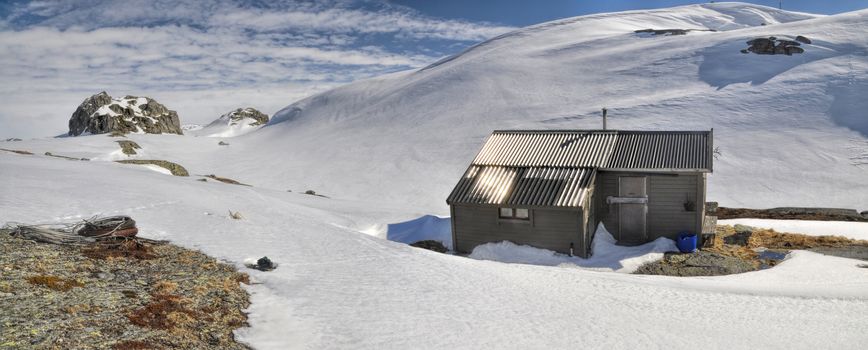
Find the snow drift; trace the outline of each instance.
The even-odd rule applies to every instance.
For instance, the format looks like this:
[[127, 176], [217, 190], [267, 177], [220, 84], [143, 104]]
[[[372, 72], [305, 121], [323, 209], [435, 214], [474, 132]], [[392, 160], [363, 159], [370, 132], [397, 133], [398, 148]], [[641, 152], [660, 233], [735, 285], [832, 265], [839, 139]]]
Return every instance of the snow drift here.
[[562, 254], [547, 250], [524, 245], [519, 245], [506, 241], [485, 244], [475, 247], [469, 257], [480, 260], [490, 260], [508, 263], [569, 267], [579, 267], [591, 270], [627, 273], [632, 273], [643, 264], [660, 260], [666, 252], [678, 251], [673, 240], [661, 237], [651, 242], [637, 246], [618, 246], [613, 236], [606, 230], [604, 225], [600, 222], [592, 242], [592, 256], [587, 259]]

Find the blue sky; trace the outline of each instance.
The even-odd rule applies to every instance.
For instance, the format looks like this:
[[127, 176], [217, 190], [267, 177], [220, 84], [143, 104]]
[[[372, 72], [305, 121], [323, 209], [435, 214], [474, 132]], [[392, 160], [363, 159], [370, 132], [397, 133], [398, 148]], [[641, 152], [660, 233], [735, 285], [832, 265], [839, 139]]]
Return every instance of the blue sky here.
[[[528, 1], [506, 0], [495, 1], [339, 0], [301, 1], [277, 0], [92, 0], [34, 1], [0, 1], [0, 79], [8, 84], [0, 84], [0, 138], [54, 135], [64, 133], [67, 119], [84, 98], [104, 90], [114, 96], [135, 95], [152, 97], [178, 111], [183, 123], [206, 123], [234, 108], [251, 106], [270, 114], [299, 99], [342, 84], [387, 73], [421, 67], [484, 40], [526, 25], [584, 14], [683, 5], [691, 1]], [[828, 14], [868, 7], [868, 1], [822, 1], [784, 0], [784, 9]], [[753, 1], [759, 4], [777, 6], [777, 1]]]

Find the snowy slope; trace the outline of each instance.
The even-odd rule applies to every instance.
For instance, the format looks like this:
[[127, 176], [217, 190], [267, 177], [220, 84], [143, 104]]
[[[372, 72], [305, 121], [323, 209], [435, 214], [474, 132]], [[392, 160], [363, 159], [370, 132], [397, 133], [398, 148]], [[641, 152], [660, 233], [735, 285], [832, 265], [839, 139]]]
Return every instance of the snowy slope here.
[[[649, 348], [685, 349], [690, 348], [858, 348], [868, 341], [864, 315], [868, 314], [868, 277], [856, 261], [799, 251], [774, 269], [740, 275], [709, 278], [674, 278], [595, 272], [573, 267], [556, 267], [498, 263], [429, 252], [356, 232], [385, 214], [368, 203], [345, 201], [261, 188], [230, 185], [165, 175], [142, 168], [97, 161], [85, 162], [1, 152], [0, 157], [0, 188], [5, 195], [0, 196], [0, 221], [47, 222], [87, 218], [97, 214], [128, 214], [136, 219], [142, 236], [170, 240], [240, 265], [243, 260], [267, 255], [281, 265], [272, 273], [248, 270], [259, 283], [251, 287], [250, 328], [240, 330], [238, 338], [260, 349], [406, 349]], [[243, 213], [244, 221], [228, 218], [229, 209]]]
[[[295, 103], [277, 113], [268, 127], [248, 136], [253, 147], [276, 147], [286, 152], [278, 171], [281, 181], [307, 181], [329, 192], [354, 197], [422, 205], [434, 214], [446, 214], [444, 199], [492, 129], [518, 128], [601, 128], [600, 107], [610, 108], [610, 127], [624, 129], [715, 129], [715, 140], [722, 153], [710, 182], [710, 198], [728, 206], [827, 206], [863, 208], [868, 202], [868, 118], [858, 96], [868, 95], [868, 19], [865, 11], [824, 17], [787, 12], [755, 5], [718, 3], [654, 10], [584, 16], [537, 25], [500, 36], [417, 71], [402, 72], [344, 86]], [[814, 40], [800, 56], [740, 54], [750, 38], [772, 35], [787, 39], [801, 34]], [[646, 28], [715, 29], [719, 32], [695, 31], [683, 36], [642, 36], [631, 31]], [[266, 161], [265, 155], [250, 160], [251, 164]], [[337, 172], [325, 163], [341, 164]]]
[[[857, 261], [798, 251], [774, 269], [738, 275], [709, 278], [673, 278], [590, 271], [579, 266], [539, 266], [501, 263], [433, 253], [386, 240], [388, 225], [426, 214], [446, 214], [445, 198], [492, 128], [598, 128], [598, 107], [611, 109], [610, 126], [627, 129], [714, 129], [722, 153], [710, 181], [712, 198], [727, 206], [822, 205], [868, 209], [867, 164], [868, 138], [859, 109], [868, 89], [868, 11], [821, 17], [751, 5], [726, 3], [578, 17], [534, 26], [496, 38], [426, 68], [358, 82], [298, 102], [281, 111], [268, 126], [232, 139], [230, 147], [219, 146], [216, 139], [175, 135], [128, 135], [142, 147], [133, 158], [169, 160], [183, 165], [194, 177], [173, 177], [143, 166], [108, 162], [124, 157], [114, 137], [96, 136], [0, 142], [0, 148], [29, 150], [30, 156], [0, 151], [0, 222], [48, 222], [122, 213], [135, 218], [144, 237], [167, 239], [240, 265], [244, 260], [267, 255], [281, 265], [275, 272], [251, 271], [258, 284], [251, 287], [250, 328], [239, 331], [239, 338], [259, 349], [554, 348], [859, 348], [868, 341], [868, 275]], [[804, 35], [814, 40], [803, 55], [788, 57], [739, 54], [748, 38], [770, 35], [782, 37]], [[719, 32], [692, 32], [684, 36], [647, 37], [631, 33], [644, 28], [712, 28]], [[254, 187], [195, 181], [195, 174], [215, 174], [247, 183]], [[93, 159], [87, 163], [43, 156], [44, 152]], [[228, 210], [241, 212], [245, 220], [230, 220]], [[330, 198], [301, 194], [309, 188]], [[429, 227], [440, 229], [443, 221], [429, 219]]]

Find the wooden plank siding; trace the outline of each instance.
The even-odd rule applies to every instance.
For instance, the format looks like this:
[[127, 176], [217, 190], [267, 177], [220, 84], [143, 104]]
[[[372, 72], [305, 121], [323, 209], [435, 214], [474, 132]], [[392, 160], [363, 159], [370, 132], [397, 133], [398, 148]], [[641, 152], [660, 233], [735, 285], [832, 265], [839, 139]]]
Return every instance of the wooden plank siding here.
[[[617, 238], [619, 230], [618, 204], [608, 205], [605, 200], [609, 196], [618, 196], [618, 180], [620, 176], [648, 176], [647, 190], [648, 200], [648, 208], [646, 226], [649, 241], [661, 237], [667, 237], [675, 240], [679, 231], [687, 231], [698, 233], [702, 230], [702, 219], [704, 214], [705, 192], [705, 173], [691, 173], [669, 174], [625, 172], [602, 172], [597, 173], [597, 180], [595, 188], [595, 223], [602, 221], [608, 230]], [[684, 205], [685, 199], [695, 202], [695, 211], [686, 211]]]
[[564, 253], [569, 253], [570, 243], [574, 243], [574, 251], [576, 255], [586, 257], [587, 247], [584, 237], [584, 223], [582, 210], [578, 208], [562, 209], [535, 208], [530, 210], [530, 221], [500, 219], [498, 215], [498, 208], [493, 206], [459, 205], [452, 205], [452, 211], [453, 234], [455, 250], [461, 253], [469, 253], [478, 245], [491, 242], [510, 241], [517, 244], [532, 246]]

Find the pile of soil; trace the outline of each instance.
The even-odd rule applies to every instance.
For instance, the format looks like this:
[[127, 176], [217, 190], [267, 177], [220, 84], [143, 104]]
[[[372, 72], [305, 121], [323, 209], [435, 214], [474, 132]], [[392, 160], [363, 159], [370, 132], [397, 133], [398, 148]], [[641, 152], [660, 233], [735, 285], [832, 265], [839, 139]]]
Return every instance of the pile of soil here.
[[198, 252], [167, 244], [154, 244], [131, 239], [122, 239], [104, 244], [75, 246], [40, 243], [12, 236], [0, 229], [0, 268], [3, 278], [0, 284], [0, 344], [5, 348], [110, 349], [154, 349], [173, 348], [196, 349], [245, 349], [249, 347], [234, 340], [233, 331], [246, 325], [246, 315], [241, 311], [249, 306], [249, 296], [239, 283], [249, 283], [249, 277], [230, 266]]

